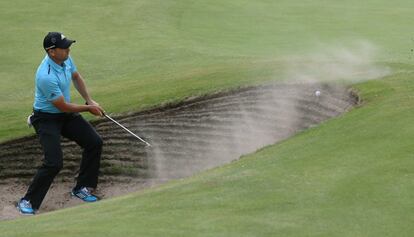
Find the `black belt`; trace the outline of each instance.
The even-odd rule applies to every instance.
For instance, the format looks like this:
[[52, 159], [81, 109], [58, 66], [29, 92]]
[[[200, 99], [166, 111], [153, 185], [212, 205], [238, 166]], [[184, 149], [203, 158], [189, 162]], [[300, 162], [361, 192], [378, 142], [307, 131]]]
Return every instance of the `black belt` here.
[[39, 110], [33, 109], [33, 115], [36, 117], [42, 118], [57, 119], [64, 118], [72, 116], [75, 116], [79, 114], [77, 113], [52, 113], [44, 112]]

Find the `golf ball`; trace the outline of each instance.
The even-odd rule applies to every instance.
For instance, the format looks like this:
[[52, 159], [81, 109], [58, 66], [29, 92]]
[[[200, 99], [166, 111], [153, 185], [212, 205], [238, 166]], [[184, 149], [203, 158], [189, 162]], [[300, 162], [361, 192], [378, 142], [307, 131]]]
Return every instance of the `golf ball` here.
[[315, 93], [315, 95], [319, 97], [321, 94], [322, 93], [318, 90], [316, 90]]

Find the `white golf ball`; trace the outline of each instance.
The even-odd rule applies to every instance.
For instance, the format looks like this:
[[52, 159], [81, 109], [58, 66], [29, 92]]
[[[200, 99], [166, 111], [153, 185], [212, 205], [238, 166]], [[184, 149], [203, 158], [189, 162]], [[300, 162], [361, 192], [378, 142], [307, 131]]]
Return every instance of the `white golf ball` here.
[[318, 90], [316, 90], [315, 93], [315, 95], [319, 97], [321, 94], [322, 93]]

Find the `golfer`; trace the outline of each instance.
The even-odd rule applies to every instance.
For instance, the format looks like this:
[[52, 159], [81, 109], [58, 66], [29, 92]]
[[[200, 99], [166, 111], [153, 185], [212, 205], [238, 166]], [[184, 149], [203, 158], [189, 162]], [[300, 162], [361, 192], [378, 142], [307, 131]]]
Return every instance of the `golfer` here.
[[[33, 114], [29, 117], [29, 121], [33, 126], [39, 138], [44, 154], [44, 160], [34, 177], [25, 196], [18, 201], [17, 207], [21, 214], [32, 215], [38, 210], [54, 179], [63, 166], [63, 159], [61, 145], [61, 135], [75, 142], [83, 148], [82, 158], [76, 185], [71, 191], [72, 195], [86, 202], [94, 202], [99, 199], [90, 192], [90, 188], [97, 188], [102, 146], [102, 140], [95, 130], [79, 113], [87, 111], [96, 116], [103, 116], [103, 109], [91, 97], [88, 92], [83, 79], [70, 56], [70, 47], [75, 41], [67, 38], [60, 32], [50, 32], [44, 37], [43, 45], [47, 54], [38, 68], [35, 77], [35, 95], [33, 107]], [[82, 105], [71, 103], [70, 96], [71, 82], [88, 104]]]

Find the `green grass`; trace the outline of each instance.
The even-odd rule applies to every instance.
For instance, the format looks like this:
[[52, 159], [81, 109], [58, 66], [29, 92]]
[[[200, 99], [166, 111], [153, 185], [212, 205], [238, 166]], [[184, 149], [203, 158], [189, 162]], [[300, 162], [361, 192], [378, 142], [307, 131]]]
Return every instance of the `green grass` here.
[[2, 140], [29, 133], [22, 124], [32, 102], [33, 73], [43, 54], [39, 43], [48, 29], [61, 30], [78, 40], [72, 53], [94, 96], [109, 111], [119, 112], [140, 109], [198, 94], [202, 94], [217, 90], [282, 78], [286, 57], [312, 53], [318, 44], [348, 44], [360, 40], [367, 40], [382, 49], [374, 60], [392, 67], [395, 72], [384, 79], [355, 84], [363, 99], [363, 105], [338, 118], [331, 120], [281, 143], [267, 147], [236, 162], [184, 180], [174, 181], [160, 187], [89, 205], [84, 205], [38, 216], [0, 223], [0, 236], [233, 236], [413, 236], [414, 206], [413, 148], [414, 132], [414, 89], [413, 42], [412, 27], [414, 2], [408, 1], [296, 1], [229, 1], [72, 1], [62, 5], [46, 2], [36, 3], [28, 1], [0, 2], [0, 25], [5, 36], [0, 43], [1, 103], [0, 136]]
[[[35, 70], [43, 57], [42, 40], [47, 31], [63, 31], [67, 36], [77, 40], [71, 52], [80, 71], [84, 76], [91, 94], [107, 111], [116, 113], [147, 108], [169, 101], [176, 101], [192, 95], [200, 95], [227, 88], [279, 79], [285, 65], [285, 57], [313, 52], [322, 45], [348, 44], [360, 40], [368, 40], [383, 50], [376, 61], [412, 63], [414, 43], [411, 23], [414, 19], [411, 1], [403, 0], [392, 2], [371, 0], [362, 2], [354, 0], [343, 3], [332, 1], [268, 1], [228, 0], [192, 1], [188, 0], [90, 1], [74, 1], [57, 3], [49, 0], [40, 3], [26, 0], [15, 0], [12, 5], [6, 1], [0, 2], [0, 26], [4, 36], [0, 40], [0, 137], [0, 141], [32, 133], [23, 122], [32, 108]], [[74, 92], [74, 102], [83, 103]]]

